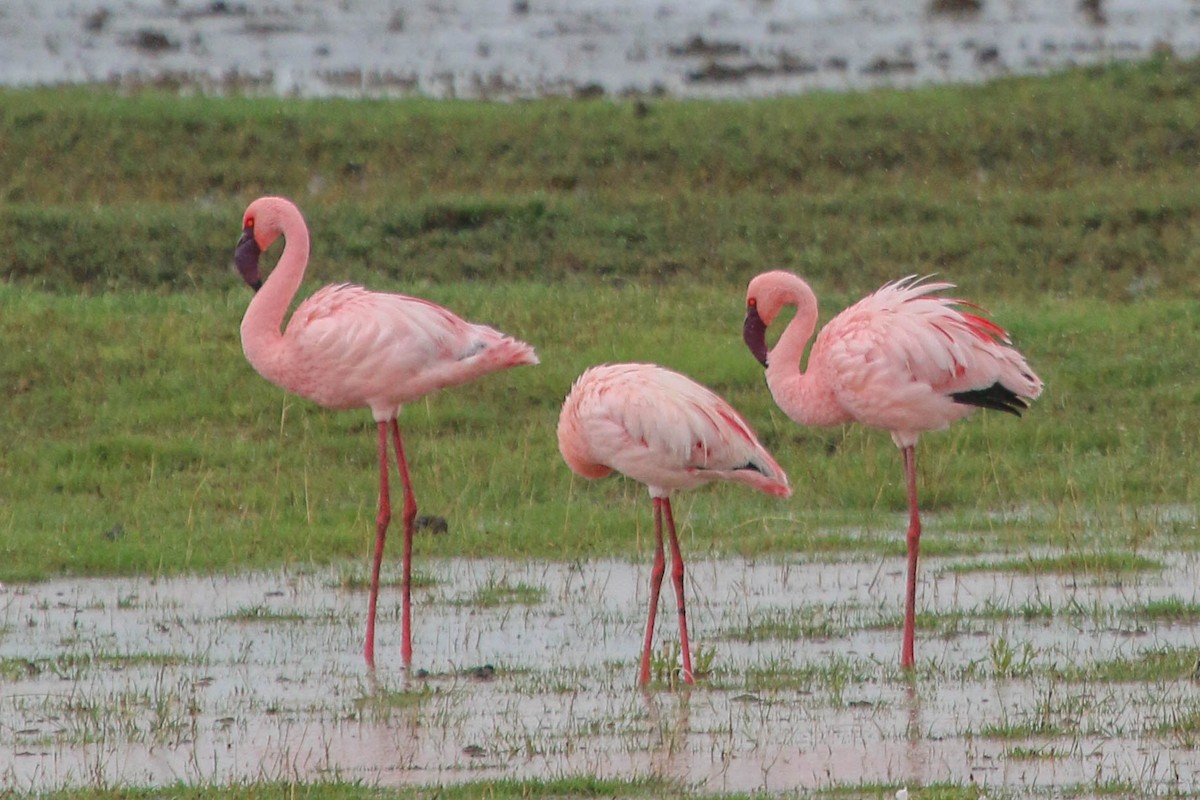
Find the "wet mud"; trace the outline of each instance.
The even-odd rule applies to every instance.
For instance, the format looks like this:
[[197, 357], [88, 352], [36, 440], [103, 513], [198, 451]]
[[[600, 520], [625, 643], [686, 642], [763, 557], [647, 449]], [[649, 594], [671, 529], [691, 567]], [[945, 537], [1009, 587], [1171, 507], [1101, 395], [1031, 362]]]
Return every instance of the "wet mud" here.
[[288, 96], [427, 96], [440, 98], [511, 99], [554, 95], [584, 97], [639, 95], [727, 98], [991, 79], [1172, 52], [1187, 58], [1200, 52], [1200, 8], [1191, 0], [936, 0], [623, 0], [462, 0], [410, 3], [376, 0], [266, 4], [219, 0], [20, 0], [0, 6], [0, 85], [94, 83], [212, 93], [231, 92]]
[[[711, 660], [711, 671], [691, 692], [672, 687], [670, 642], [677, 638], [674, 614], [660, 614], [655, 684], [645, 693], [635, 686], [648, 582], [648, 567], [613, 560], [572, 564], [461, 560], [421, 564], [430, 581], [416, 594], [414, 674], [399, 669], [399, 626], [394, 589], [382, 598], [376, 674], [367, 673], [360, 654], [365, 595], [345, 588], [339, 569], [194, 579], [75, 580], [5, 587], [0, 597], [0, 783], [20, 789], [268, 780], [352, 779], [385, 785], [448, 783], [500, 777], [659, 776], [709, 791], [778, 790], [878, 782], [899, 787], [946, 781], [1042, 792], [1127, 781], [1151, 793], [1200, 791], [1200, 743], [1188, 721], [1200, 713], [1200, 692], [1190, 660], [1164, 680], [1105, 678], [1105, 663], [1200, 653], [1200, 615], [1194, 613], [1200, 564], [1194, 555], [1170, 555], [1164, 569], [1103, 577], [958, 570], [963, 562], [928, 559], [923, 568], [915, 679], [898, 670], [902, 561], [831, 563], [767, 560], [696, 561], [686, 580], [695, 652]], [[1139, 611], [1172, 603], [1186, 611], [1169, 619]]]

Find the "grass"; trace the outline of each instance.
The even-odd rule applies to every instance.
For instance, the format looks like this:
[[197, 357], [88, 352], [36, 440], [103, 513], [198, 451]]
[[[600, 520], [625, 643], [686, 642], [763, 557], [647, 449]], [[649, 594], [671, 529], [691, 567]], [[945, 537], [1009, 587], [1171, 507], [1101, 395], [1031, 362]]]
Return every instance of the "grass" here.
[[481, 586], [469, 597], [454, 601], [455, 604], [477, 608], [486, 608], [511, 605], [528, 606], [536, 606], [544, 601], [547, 590], [543, 587], [522, 582], [510, 583], [507, 579], [492, 577], [486, 584]]
[[1064, 751], [1052, 746], [1030, 747], [1024, 746], [1013, 746], [1005, 751], [1008, 758], [1016, 760], [1035, 761], [1054, 761], [1065, 757]]
[[228, 268], [242, 207], [256, 193], [289, 193], [306, 209], [314, 235], [314, 272], [304, 289], [342, 278], [420, 294], [534, 342], [544, 362], [417, 403], [403, 417], [421, 509], [449, 520], [451, 535], [420, 539], [421, 553], [576, 558], [624, 553], [646, 541], [643, 492], [617, 481], [585, 486], [562, 466], [552, 437], [558, 402], [581, 369], [604, 360], [654, 360], [690, 373], [728, 396], [755, 424], [799, 489], [792, 503], [771, 503], [738, 490], [712, 489], [680, 501], [693, 548], [719, 552], [899, 553], [904, 502], [897, 455], [885, 435], [859, 429], [801, 430], [782, 417], [762, 390], [760, 371], [737, 339], [743, 283], [758, 270], [782, 264], [809, 276], [823, 299], [825, 317], [885, 279], [910, 272], [937, 272], [954, 280], [1009, 328], [1047, 382], [1047, 394], [1022, 422], [985, 416], [924, 440], [919, 455], [929, 555], [963, 555], [1030, 546], [1127, 550], [1157, 544], [1194, 548], [1196, 480], [1187, 455], [1200, 444], [1192, 413], [1200, 388], [1190, 359], [1200, 333], [1193, 245], [1200, 208], [1189, 181], [1200, 66], [1167, 60], [975, 87], [792, 98], [741, 104], [656, 102], [643, 119], [622, 103], [459, 104], [181, 98], [80, 89], [2, 93], [0, 170], [21, 176], [0, 191], [0, 333], [10, 350], [0, 369], [10, 408], [0, 424], [6, 450], [0, 457], [0, 581], [64, 574], [167, 573], [362, 558], [374, 512], [374, 448], [368, 415], [325, 412], [266, 385], [243, 361], [236, 332], [248, 294]]
[[[372, 424], [367, 414], [328, 412], [285, 395], [254, 374], [240, 354], [236, 331], [245, 297], [243, 290], [155, 295], [147, 292], [57, 295], [0, 284], [0, 333], [13, 349], [0, 366], [0, 384], [13, 388], [1, 427], [8, 446], [0, 460], [5, 505], [0, 519], [0, 581], [25, 580], [60, 574], [166, 573], [366, 558], [375, 510], [376, 475]], [[573, 477], [559, 459], [553, 434], [558, 404], [576, 374], [589, 364], [618, 358], [656, 360], [702, 377], [748, 415], [791, 476], [798, 497], [783, 504], [729, 487], [682, 495], [677, 509], [693, 552], [901, 554], [904, 499], [898, 455], [886, 435], [856, 427], [809, 432], [783, 418], [761, 387], [761, 373], [739, 343], [737, 287], [679, 284], [669, 306], [723, 321], [710, 335], [680, 336], [680, 319], [663, 306], [662, 292], [631, 284], [620, 287], [570, 282], [428, 287], [433, 298], [524, 336], [539, 346], [544, 364], [489, 377], [468, 389], [446, 392], [408, 408], [402, 418], [420, 509], [449, 519], [449, 535], [417, 537], [417, 554], [573, 558], [627, 553], [646, 544], [649, 504], [641, 488], [616, 479], [591, 485]], [[1195, 505], [1196, 479], [1188, 458], [1200, 437], [1191, 422], [1187, 341], [1179, 338], [1191, 300], [1165, 300], [1107, 307], [1105, 330], [1080, 333], [1102, 309], [1098, 301], [988, 304], [1014, 330], [1049, 383], [1048, 395], [1022, 421], [986, 415], [924, 439], [919, 456], [928, 555], [969, 555], [1028, 546], [1070, 548], [1069, 562], [992, 565], [1008, 569], [1104, 566], [1134, 568], [1152, 557], [1098, 554], [1158, 546], [1195, 548], [1195, 516], [1167, 511]], [[1133, 347], [1184, 382], [1172, 387], [1149, 377], [1141, 390], [1097, 375], [1136, 372]], [[1070, 398], [1104, 390], [1103, 411]], [[571, 328], [569, 320], [591, 318], [595, 327]], [[1028, 514], [995, 514], [1016, 506]], [[104, 535], [120, 524], [121, 537]]]
[[77, 680], [79, 676], [96, 667], [119, 669], [143, 666], [162, 667], [179, 667], [184, 660], [175, 654], [145, 653], [90, 653], [80, 655], [33, 659], [8, 657], [0, 658], [0, 679], [16, 681], [22, 678], [50, 674], [67, 681]]
[[1009, 572], [1020, 574], [1088, 574], [1103, 575], [1107, 574], [1162, 570], [1165, 565], [1158, 560], [1132, 553], [1107, 551], [1103, 552], [1071, 553], [1047, 557], [1028, 557], [951, 566], [951, 571], [962, 573], [980, 571]]
[[1126, 610], [1127, 615], [1136, 619], [1150, 621], [1162, 621], [1184, 623], [1194, 623], [1200, 620], [1200, 603], [1185, 601], [1179, 598], [1173, 597], [1155, 601], [1149, 601], [1132, 607]]
[[[236, 623], [254, 623], [258, 622], [277, 623], [302, 623], [314, 621], [313, 616], [298, 612], [277, 610], [264, 605], [259, 604], [241, 607], [229, 613], [222, 615], [221, 619]], [[333, 619], [332, 614], [328, 614], [328, 619]]]
[[[367, 592], [370, 588], [369, 563], [359, 565], [353, 564], [344, 566], [333, 583], [339, 588], [346, 591]], [[438, 584], [436, 577], [429, 573], [418, 569], [414, 569], [411, 576], [410, 585], [413, 590], [421, 590], [433, 588]], [[394, 588], [402, 586], [402, 577], [398, 575], [392, 578], [381, 577], [379, 584], [381, 589], [387, 587]]]
[[850, 656], [836, 656], [821, 664], [773, 661], [752, 665], [736, 672], [717, 670], [712, 682], [713, 688], [751, 692], [768, 692], [793, 691], [802, 693], [823, 692], [837, 700], [847, 686], [867, 683], [878, 678], [878, 666]]
[[1200, 648], [1164, 648], [1143, 650], [1131, 658], [1122, 658], [1099, 662], [1081, 669], [1068, 667], [1063, 668], [1062, 673], [1068, 680], [1088, 680], [1109, 682], [1147, 683], [1185, 681], [1197, 678], [1197, 668], [1200, 664]]
[[1158, 293], [1196, 292], [1191, 223], [1200, 205], [1185, 178], [1197, 155], [1197, 65], [1164, 60], [1056, 76], [909, 92], [821, 94], [748, 103], [652, 102], [644, 115], [631, 102], [515, 104], [187, 98], [147, 93], [124, 97], [90, 89], [5, 92], [0, 121], [8, 145], [0, 156], [0, 173], [15, 176], [0, 193], [0, 274], [54, 290], [152, 287], [181, 291], [224, 284], [232, 226], [249, 197], [271, 191], [296, 197], [309, 214], [323, 263], [336, 264], [338, 278], [416, 281], [559, 279], [572, 276], [666, 281], [700, 276], [737, 284], [765, 264], [801, 264], [826, 292], [855, 293], [895, 276], [898, 267], [936, 269], [987, 295], [1065, 293], [1127, 301]]
[[[1195, 625], [1200, 618], [1196, 604], [1175, 598], [1113, 607], [1082, 606], [1077, 601], [1006, 606], [989, 602], [975, 608], [944, 611], [918, 611], [915, 617], [916, 630], [924, 635], [949, 639], [995, 628], [1001, 623], [1049, 625], [1056, 622], [1076, 626], [1090, 626], [1102, 629], [1132, 622], [1139, 626], [1163, 624]], [[730, 626], [716, 633], [716, 638], [745, 643], [815, 641], [844, 639], [860, 632], [900, 630], [904, 619], [890, 607], [876, 610], [860, 608], [796, 604], [785, 607], [760, 609], [750, 613], [742, 624]], [[1183, 652], [1172, 656], [1160, 651], [1152, 651], [1147, 664], [1137, 660], [1146, 670], [1129, 669], [1129, 679], [1141, 681], [1186, 674], [1196, 666], [1200, 653]], [[1026, 642], [1020, 654], [1003, 635], [992, 634], [990, 655], [995, 674], [1009, 674], [1018, 658], [1021, 675], [1033, 672], [1033, 653]], [[1068, 670], [1073, 680], [1124, 680], [1121, 667], [1127, 660], [1089, 666], [1087, 673], [1074, 668]], [[1056, 664], [1043, 668], [1054, 674], [1065, 674]]]
[[745, 625], [722, 632], [723, 637], [738, 641], [751, 642], [775, 639], [787, 640], [802, 639], [823, 639], [845, 635], [848, 625], [834, 610], [812, 607], [765, 610]]

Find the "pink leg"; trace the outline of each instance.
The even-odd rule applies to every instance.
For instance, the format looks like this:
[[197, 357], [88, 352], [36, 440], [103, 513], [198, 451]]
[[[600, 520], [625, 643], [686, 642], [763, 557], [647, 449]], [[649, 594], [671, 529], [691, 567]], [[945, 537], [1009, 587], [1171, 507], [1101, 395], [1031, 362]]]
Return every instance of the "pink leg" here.
[[378, 426], [378, 445], [380, 464], [379, 510], [376, 522], [376, 539], [372, 571], [364, 655], [368, 668], [373, 670], [375, 666], [374, 655], [374, 640], [380, 571], [387, 529], [391, 516], [388, 476], [388, 459], [386, 429], [386, 423], [380, 422]]
[[666, 498], [662, 501], [668, 526], [672, 556], [672, 577], [677, 599], [683, 666], [682, 676], [685, 683], [694, 684], [694, 679], [691, 661], [686, 615], [683, 580], [684, 576], [684, 565], [675, 526], [670, 499]]
[[901, 664], [902, 668], [911, 669], [914, 665], [914, 640], [917, 571], [919, 544], [921, 529], [918, 507], [915, 462], [915, 449], [911, 445], [903, 449], [910, 514], [910, 522], [907, 537], [908, 559], [906, 603]]
[[649, 602], [649, 613], [641, 664], [639, 683], [644, 686], [650, 682], [650, 662], [654, 628], [658, 602], [662, 582], [665, 571], [665, 562], [663, 545], [662, 516], [663, 500], [659, 498], [653, 498], [656, 545], [656, 552], [654, 564], [651, 575], [651, 588]]
[[402, 444], [401, 436], [397, 420], [393, 419], [391, 423], [393, 442], [396, 452], [398, 468], [402, 479], [404, 499], [403, 518], [404, 530], [402, 578], [402, 639], [401, 652], [403, 665], [407, 668], [411, 667], [412, 655], [411, 622], [411, 566], [414, 525], [417, 509], [409, 471]]

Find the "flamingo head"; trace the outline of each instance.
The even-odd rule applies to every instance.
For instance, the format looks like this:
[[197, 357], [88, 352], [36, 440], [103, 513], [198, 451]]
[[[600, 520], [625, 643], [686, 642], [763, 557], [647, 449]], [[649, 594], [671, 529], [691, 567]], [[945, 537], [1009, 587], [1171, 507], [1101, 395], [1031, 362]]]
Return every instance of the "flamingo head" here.
[[258, 198], [247, 207], [243, 217], [243, 232], [235, 249], [234, 260], [243, 279], [256, 291], [263, 285], [259, 267], [259, 257], [281, 234], [285, 227], [287, 219], [293, 216], [299, 218], [299, 211], [292, 202], [284, 198], [267, 196]]
[[798, 316], [810, 316], [815, 319], [817, 311], [816, 298], [808, 284], [792, 273], [780, 270], [759, 274], [749, 282], [746, 295], [747, 311], [743, 331], [743, 338], [750, 351], [765, 368], [768, 363], [769, 349], [766, 342], [766, 331], [785, 307], [795, 307]]

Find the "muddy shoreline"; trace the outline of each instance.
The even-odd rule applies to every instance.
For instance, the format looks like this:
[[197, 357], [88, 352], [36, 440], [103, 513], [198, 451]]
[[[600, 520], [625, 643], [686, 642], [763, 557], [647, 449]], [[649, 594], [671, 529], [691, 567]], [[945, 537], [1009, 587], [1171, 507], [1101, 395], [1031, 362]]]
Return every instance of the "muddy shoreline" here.
[[[1063, 681], [1063, 671], [1154, 652], [1191, 652], [1200, 638], [1198, 621], [1139, 617], [1139, 609], [1167, 602], [1194, 603], [1200, 560], [1192, 553], [1164, 559], [1164, 569], [1117, 579], [960, 570], [969, 560], [930, 558], [923, 573], [922, 607], [940, 620], [922, 625], [918, 679], [909, 681], [896, 668], [904, 577], [901, 559], [831, 562], [800, 560], [694, 560], [687, 581], [695, 651], [713, 650], [718, 672], [690, 692], [635, 688], [650, 567], [607, 559], [574, 564], [441, 559], [422, 564], [431, 580], [414, 598], [415, 665], [424, 675], [407, 677], [399, 667], [397, 606], [394, 587], [382, 596], [376, 675], [364, 669], [360, 650], [366, 595], [343, 587], [342, 567], [199, 578], [62, 580], [0, 589], [5, 658], [0, 711], [0, 785], [36, 792], [66, 787], [339, 779], [401, 785], [589, 774], [610, 777], [658, 776], [706, 791], [779, 791], [867, 783], [901, 786], [949, 782], [1020, 792], [1126, 781], [1153, 792], [1200, 792], [1200, 750], [1179, 746], [1170, 722], [1196, 707], [1196, 685], [1185, 676], [1170, 682]], [[656, 653], [677, 635], [673, 619], [659, 619]], [[483, 603], [499, 587], [524, 587], [510, 603]], [[806, 630], [769, 634], [772, 619], [800, 622]]]

